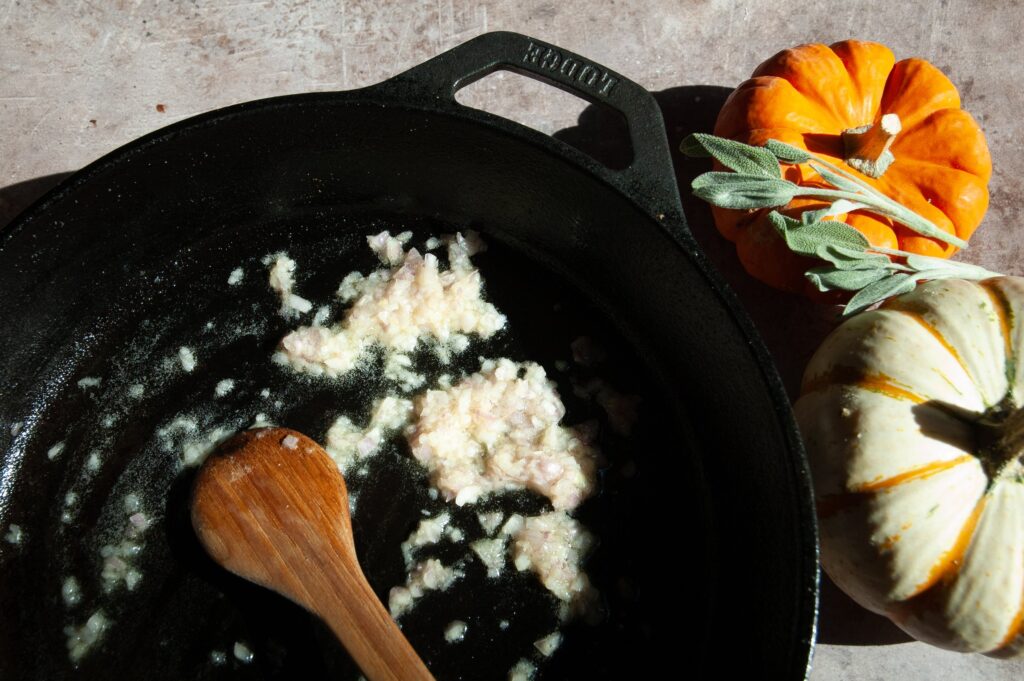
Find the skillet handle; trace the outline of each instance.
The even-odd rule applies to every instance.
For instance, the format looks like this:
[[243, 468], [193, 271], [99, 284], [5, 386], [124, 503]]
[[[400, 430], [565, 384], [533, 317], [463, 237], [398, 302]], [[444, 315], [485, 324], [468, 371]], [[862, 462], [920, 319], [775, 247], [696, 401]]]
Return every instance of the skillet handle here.
[[568, 51], [518, 33], [499, 31], [480, 35], [405, 72], [386, 82], [387, 89], [409, 101], [420, 101], [429, 105], [459, 106], [454, 97], [458, 90], [500, 69], [514, 71], [561, 89], [590, 102], [604, 104], [621, 113], [627, 122], [633, 154], [631, 163], [625, 169], [613, 170], [595, 162], [592, 168], [621, 191], [643, 203], [657, 219], [664, 220], [666, 215], [682, 218], [682, 209], [664, 124], [658, 104], [652, 94], [636, 83], [602, 66]]

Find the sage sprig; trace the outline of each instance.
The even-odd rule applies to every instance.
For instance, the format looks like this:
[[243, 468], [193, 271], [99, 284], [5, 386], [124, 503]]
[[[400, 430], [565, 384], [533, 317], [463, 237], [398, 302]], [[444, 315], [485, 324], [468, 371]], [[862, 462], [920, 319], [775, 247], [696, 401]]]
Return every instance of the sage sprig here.
[[[967, 242], [938, 228], [935, 224], [882, 193], [856, 176], [827, 160], [797, 147], [772, 139], [762, 148], [702, 133], [693, 133], [682, 142], [681, 151], [690, 156], [710, 156], [735, 172], [729, 173], [705, 173], [694, 180], [693, 187], [696, 196], [721, 207], [747, 209], [782, 207], [795, 197], [824, 199], [833, 204], [831, 210], [835, 210], [835, 202], [842, 200], [841, 211], [830, 215], [838, 215], [865, 208], [900, 223], [919, 234], [965, 249]], [[806, 164], [835, 189], [801, 185], [783, 179], [778, 166], [780, 162], [786, 164]]]
[[[887, 298], [909, 292], [921, 281], [946, 278], [980, 280], [1001, 275], [972, 264], [915, 254], [900, 250], [872, 246], [860, 232], [840, 221], [815, 219], [799, 220], [772, 210], [768, 218], [791, 250], [798, 254], [823, 260], [828, 264], [813, 268], [806, 273], [807, 278], [822, 292], [842, 290], [854, 293], [843, 310], [843, 317], [855, 314]], [[902, 259], [902, 262], [893, 260], [890, 256]]]
[[[828, 263], [810, 270], [805, 275], [821, 292], [840, 291], [854, 292], [843, 311], [843, 316], [855, 314], [889, 297], [912, 291], [920, 281], [945, 278], [978, 280], [1000, 275], [975, 265], [874, 246], [857, 230], [840, 221], [828, 219], [859, 210], [866, 210], [888, 217], [918, 233], [963, 248], [966, 242], [941, 230], [928, 220], [883, 194], [839, 166], [797, 147], [772, 139], [763, 147], [757, 147], [697, 132], [683, 140], [681, 151], [689, 156], [700, 157], [710, 156], [734, 172], [708, 172], [697, 177], [691, 185], [696, 196], [719, 207], [737, 209], [775, 208], [784, 206], [797, 197], [822, 198], [828, 207], [802, 213], [799, 220], [772, 210], [767, 217], [793, 252]], [[779, 164], [808, 164], [832, 189], [799, 185], [783, 178]]]

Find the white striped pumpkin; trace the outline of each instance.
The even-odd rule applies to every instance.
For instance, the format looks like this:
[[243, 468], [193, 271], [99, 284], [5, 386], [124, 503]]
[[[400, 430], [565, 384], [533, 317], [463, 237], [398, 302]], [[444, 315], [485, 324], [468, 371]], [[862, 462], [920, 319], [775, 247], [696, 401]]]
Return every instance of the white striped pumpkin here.
[[885, 615], [915, 638], [947, 649], [1003, 656], [1024, 655], [1024, 463], [1024, 278], [1001, 277], [979, 282], [937, 280], [845, 322], [826, 339], [809, 364], [795, 410], [811, 464], [820, 521], [823, 567], [836, 584], [862, 606]]

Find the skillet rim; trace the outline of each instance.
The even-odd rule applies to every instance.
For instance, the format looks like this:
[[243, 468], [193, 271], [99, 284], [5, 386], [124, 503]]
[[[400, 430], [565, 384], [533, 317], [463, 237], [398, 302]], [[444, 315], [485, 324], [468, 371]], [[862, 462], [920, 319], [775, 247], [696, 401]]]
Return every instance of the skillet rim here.
[[[734, 330], [752, 357], [772, 403], [772, 411], [785, 442], [789, 487], [796, 493], [788, 496], [796, 517], [802, 521], [799, 533], [802, 550], [798, 570], [800, 576], [792, 635], [794, 672], [798, 671], [805, 680], [810, 674], [817, 632], [820, 601], [819, 537], [809, 465], [787, 395], [770, 354], [735, 294], [715, 271], [687, 228], [677, 188], [671, 197], [637, 197], [619, 183], [615, 172], [560, 140], [507, 119], [451, 101], [439, 100], [413, 102], [397, 98], [402, 92], [395, 86], [404, 73], [381, 83], [356, 90], [291, 94], [248, 101], [196, 115], [150, 132], [115, 149], [70, 175], [24, 210], [0, 232], [0, 263], [11, 241], [27, 229], [37, 217], [60, 202], [65, 195], [117, 164], [175, 136], [267, 108], [283, 108], [323, 103], [379, 106], [424, 114], [454, 117], [461, 122], [481, 125], [533, 147], [594, 177], [610, 190], [630, 202], [661, 229], [701, 275], [732, 322]], [[653, 106], [657, 105], [651, 93], [647, 93]], [[0, 461], [0, 470], [7, 462]]]

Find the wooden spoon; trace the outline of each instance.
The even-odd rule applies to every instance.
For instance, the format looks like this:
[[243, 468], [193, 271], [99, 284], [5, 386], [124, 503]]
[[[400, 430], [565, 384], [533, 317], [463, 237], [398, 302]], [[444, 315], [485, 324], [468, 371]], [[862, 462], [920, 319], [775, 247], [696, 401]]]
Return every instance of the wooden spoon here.
[[232, 438], [207, 459], [197, 476], [192, 499], [192, 524], [201, 542], [215, 561], [235, 574], [280, 593], [325, 620], [370, 681], [425, 681], [434, 679], [370, 587], [359, 566], [353, 540], [346, 485], [335, 464], [315, 441], [286, 427], [248, 430]]

